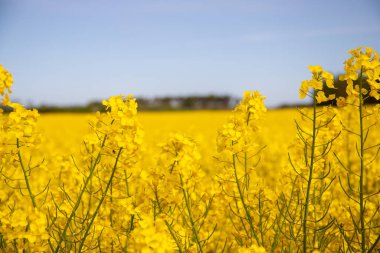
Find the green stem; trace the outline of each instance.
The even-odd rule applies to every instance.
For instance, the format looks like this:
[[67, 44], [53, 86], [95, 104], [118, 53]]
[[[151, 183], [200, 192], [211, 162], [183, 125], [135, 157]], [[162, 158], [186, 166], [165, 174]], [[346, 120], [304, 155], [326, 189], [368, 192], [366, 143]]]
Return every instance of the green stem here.
[[370, 253], [374, 250], [376, 246], [380, 241], [380, 235], [379, 235], [371, 247], [368, 251], [368, 253]]
[[18, 251], [17, 242], [15, 238], [13, 241], [13, 247], [14, 245], [13, 249], [14, 247], [14, 252], [16, 253], [20, 252]]
[[164, 221], [170, 233], [176, 244], [178, 248], [179, 253], [182, 253], [183, 252], [181, 248], [180, 244], [177, 237], [175, 235], [173, 230], [171, 226], [168, 222], [169, 221], [164, 220], [166, 221]]
[[244, 165], [245, 173], [244, 177], [245, 181], [244, 187], [245, 186], [246, 191], [248, 191], [249, 187], [249, 181], [248, 166], [248, 161], [247, 152], [245, 152], [244, 155]]
[[127, 174], [125, 169], [124, 168], [124, 173], [126, 188], [127, 196], [130, 197], [131, 196], [129, 190], [129, 186]]
[[[19, 139], [17, 138], [16, 142], [17, 146], [18, 152], [17, 152], [21, 168], [23, 172], [24, 178], [27, 188], [28, 192], [32, 202], [33, 207], [36, 208], [36, 204], [34, 196], [31, 190], [31, 189], [28, 176], [24, 165], [23, 163], [20, 147]], [[28, 223], [25, 230], [26, 233], [29, 230], [30, 226], [29, 221]], [[26, 244], [27, 240], [28, 239], [23, 239], [24, 244]], [[23, 252], [26, 252], [26, 249], [23, 249]]]
[[[113, 229], [113, 211], [111, 207], [110, 212], [110, 221], [111, 229]], [[112, 207], [113, 197], [113, 188], [111, 183], [110, 190], [110, 201]], [[112, 239], [111, 244], [111, 253], [115, 252], [114, 251], [114, 242]]]
[[84, 245], [86, 239], [88, 235], [92, 225], [95, 219], [96, 218], [100, 208], [101, 207], [103, 202], [107, 195], [107, 193], [112, 183], [113, 178], [116, 171], [117, 166], [122, 150], [122, 148], [120, 148], [114, 164], [112, 172], [110, 178], [108, 182], [105, 190], [92, 217], [90, 222], [81, 241], [78, 252], [82, 252], [81, 251]]
[[363, 188], [364, 182], [363, 184], [364, 172], [364, 149], [363, 116], [363, 104], [362, 83], [362, 70], [361, 68], [359, 79], [359, 103], [360, 125], [360, 181], [359, 190], [360, 212], [360, 222], [361, 244], [361, 252], [364, 253], [365, 251], [365, 241], [366, 237], [364, 219], [364, 197]]
[[[79, 207], [83, 195], [86, 189], [86, 188], [90, 181], [92, 177], [95, 170], [96, 165], [100, 162], [101, 157], [101, 153], [100, 150], [95, 160], [90, 169], [90, 173], [88, 177], [87, 177], [83, 187], [79, 195], [72, 211], [69, 217], [61, 234], [56, 248], [54, 252], [58, 253], [61, 244], [66, 236], [66, 232], [76, 212]], [[102, 148], [104, 147], [107, 136], [108, 135], [105, 135], [101, 145], [101, 149]]]
[[200, 252], [203, 253], [203, 249], [201, 245], [197, 229], [196, 230], [195, 224], [192, 213], [190, 203], [187, 192], [186, 191], [184, 187], [182, 176], [183, 175], [179, 174], [180, 176], [181, 187], [182, 187], [184, 197], [188, 213], [190, 221], [190, 222], [196, 241], [197, 244]]
[[[154, 193], [158, 209], [159, 209], [159, 213], [157, 214], [160, 214], [162, 212], [162, 208], [160, 202], [158, 194], [158, 189], [154, 189]], [[156, 218], [156, 215], [153, 217]]]
[[[245, 182], [245, 188], [248, 192], [249, 186], [249, 181], [250, 177], [249, 179], [248, 168], [248, 161], [247, 152], [244, 152], [244, 162], [245, 176], [244, 174]], [[249, 125], [250, 118], [251, 114], [251, 112], [248, 112], [246, 123], [247, 128]]]
[[34, 196], [32, 193], [28, 177], [22, 159], [22, 155], [21, 155], [19, 139], [17, 137], [17, 142], [18, 156], [21, 168], [23, 172], [24, 178], [28, 192], [32, 202], [34, 208], [36, 208], [36, 204]]
[[261, 198], [262, 198], [262, 194], [261, 196], [262, 191], [260, 189], [259, 194], [259, 230], [260, 228], [261, 241], [262, 245], [265, 245], [264, 240], [263, 221], [263, 205], [262, 207], [263, 202]]
[[305, 207], [302, 224], [303, 234], [303, 252], [306, 253], [307, 249], [307, 222], [309, 209], [310, 191], [314, 166], [314, 155], [315, 151], [316, 133], [316, 99], [315, 97], [316, 93], [314, 90], [313, 101], [313, 120], [312, 139], [311, 154], [308, 180], [307, 185], [306, 198], [305, 203]]
[[241, 188], [239, 179], [237, 174], [235, 154], [233, 156], [233, 164], [235, 179], [237, 186], [241, 202], [242, 202], [243, 208], [244, 208], [247, 219], [250, 226], [251, 234], [255, 239], [259, 247], [260, 245], [261, 247], [260, 241], [254, 229], [252, 218], [249, 212], [246, 204], [244, 198]]
[[135, 215], [133, 213], [131, 216], [130, 224], [129, 233], [131, 233], [134, 228], [134, 219]]

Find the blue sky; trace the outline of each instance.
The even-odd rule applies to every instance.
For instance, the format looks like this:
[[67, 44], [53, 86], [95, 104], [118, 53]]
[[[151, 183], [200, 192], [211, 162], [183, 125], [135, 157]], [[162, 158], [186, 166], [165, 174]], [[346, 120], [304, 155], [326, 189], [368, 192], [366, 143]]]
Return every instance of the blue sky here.
[[13, 98], [25, 103], [66, 105], [81, 104], [119, 94], [130, 94], [149, 97], [171, 95], [229, 94], [235, 96], [241, 96], [244, 90], [258, 90], [267, 97], [266, 104], [270, 106], [298, 102], [298, 88], [301, 81], [310, 77], [306, 66], [319, 64], [336, 74], [343, 70], [343, 61], [348, 57], [347, 50], [361, 45], [370, 46], [380, 51], [380, 0], [304, 1], [207, 0], [175, 1], [152, 0], [148, 1], [102, 0], [0, 0], [0, 63], [14, 74]]

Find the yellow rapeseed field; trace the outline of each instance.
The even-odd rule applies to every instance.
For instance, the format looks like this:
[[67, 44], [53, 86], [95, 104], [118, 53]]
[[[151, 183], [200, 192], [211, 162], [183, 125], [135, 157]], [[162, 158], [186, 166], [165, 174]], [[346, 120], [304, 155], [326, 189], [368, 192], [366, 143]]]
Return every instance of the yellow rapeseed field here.
[[[168, 139], [171, 134], [176, 133], [182, 133], [194, 139], [198, 147], [201, 151], [202, 157], [201, 163], [205, 169], [213, 164], [216, 151], [216, 145], [217, 131], [224, 123], [230, 115], [231, 111], [165, 111], [163, 112], [140, 112], [137, 117], [144, 131], [144, 148], [149, 149], [149, 153], [155, 153], [159, 151], [159, 144]], [[38, 122], [39, 131], [43, 136], [42, 140], [44, 149], [46, 153], [50, 153], [54, 151], [55, 155], [71, 155], [79, 154], [81, 145], [83, 141], [83, 137], [90, 129], [89, 122], [92, 116], [91, 114], [75, 113], [49, 113], [40, 115]], [[288, 119], [295, 119], [297, 115], [297, 110], [293, 108], [281, 109], [269, 110], [261, 120], [262, 127], [261, 132], [267, 146], [263, 153], [271, 151], [275, 152], [279, 155], [287, 157], [287, 153], [282, 151], [289, 146], [289, 142], [292, 141], [296, 133], [295, 125], [294, 121]], [[151, 157], [146, 157], [147, 162], [152, 161]]]
[[[380, 56], [371, 48], [349, 50], [350, 56], [344, 63], [344, 74], [339, 77], [345, 84], [345, 95], [338, 94], [333, 75], [319, 66], [309, 66], [311, 78], [302, 82], [299, 91], [300, 98], [310, 97], [314, 105], [308, 108], [266, 110], [265, 97], [257, 91], [246, 91], [238, 105], [231, 111], [138, 112], [138, 105], [132, 96], [114, 96], [103, 102], [107, 112], [90, 114], [40, 114], [35, 110], [30, 110], [10, 100], [13, 78], [9, 71], [0, 65], [0, 93], [3, 105], [12, 108], [11, 113], [0, 113], [0, 251], [5, 252], [363, 252], [380, 252], [380, 124], [380, 106], [365, 103], [367, 99], [380, 99]], [[335, 100], [337, 106], [319, 104]]]

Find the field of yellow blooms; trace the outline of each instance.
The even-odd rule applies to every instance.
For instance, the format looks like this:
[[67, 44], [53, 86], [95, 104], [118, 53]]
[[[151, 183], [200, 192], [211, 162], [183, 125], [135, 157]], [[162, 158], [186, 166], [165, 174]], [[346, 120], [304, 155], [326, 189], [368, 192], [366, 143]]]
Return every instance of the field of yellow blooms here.
[[[359, 48], [349, 51], [350, 56], [344, 63], [344, 74], [339, 77], [345, 84], [346, 96], [337, 96], [333, 75], [319, 66], [309, 66], [311, 78], [302, 82], [299, 92], [300, 98], [311, 97], [313, 107], [267, 111], [264, 103], [265, 97], [257, 91], [247, 91], [238, 105], [232, 111], [137, 112], [138, 105], [132, 96], [114, 96], [103, 102], [107, 112], [93, 114], [42, 114], [13, 102], [10, 97], [13, 81], [11, 73], [0, 65], [0, 93], [3, 105], [13, 110], [9, 113], [0, 112], [0, 252], [9, 252], [374, 252], [380, 252], [380, 115], [380, 105], [370, 105], [364, 102], [369, 98], [380, 99], [380, 57], [372, 48]], [[318, 104], [332, 100], [337, 106]]]

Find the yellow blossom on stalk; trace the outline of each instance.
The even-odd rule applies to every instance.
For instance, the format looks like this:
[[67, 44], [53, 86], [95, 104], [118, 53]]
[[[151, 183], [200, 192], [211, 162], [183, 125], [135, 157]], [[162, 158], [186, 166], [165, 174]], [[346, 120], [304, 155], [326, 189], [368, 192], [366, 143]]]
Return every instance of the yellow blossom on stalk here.
[[302, 100], [303, 99], [307, 96], [310, 88], [314, 89], [314, 90], [316, 94], [316, 99], [318, 103], [319, 103], [331, 100], [335, 98], [335, 95], [329, 95], [327, 98], [323, 91], [324, 87], [324, 83], [328, 88], [332, 89], [335, 88], [334, 85], [334, 76], [330, 73], [322, 69], [322, 67], [318, 65], [314, 66], [310, 66], [308, 67], [310, 71], [312, 74], [312, 79], [310, 80], [305, 80], [301, 82], [301, 86], [299, 90], [299, 96]]
[[30, 110], [25, 108], [21, 105], [16, 103], [10, 103], [9, 105], [13, 110], [9, 115], [6, 121], [3, 126], [5, 131], [7, 132], [7, 139], [13, 139], [13, 144], [16, 145], [16, 139], [18, 139], [21, 145], [31, 146], [39, 144], [40, 140], [39, 134], [37, 132], [37, 122], [39, 115], [38, 111], [35, 109]]
[[194, 141], [183, 134], [176, 133], [170, 135], [166, 142], [159, 144], [160, 153], [156, 159], [157, 161], [155, 167], [150, 170], [149, 173], [143, 172], [142, 179], [147, 182], [152, 192], [152, 200], [159, 208], [157, 213], [165, 212], [166, 208], [172, 208], [172, 206], [179, 205], [182, 203], [182, 187], [191, 188], [199, 181], [195, 178], [199, 179], [203, 177], [204, 173], [199, 167], [200, 154]]
[[[94, 242], [88, 237], [93, 227], [97, 229], [97, 234], [90, 236], [102, 240], [108, 236], [108, 240], [104, 242], [101, 248], [106, 248], [110, 245], [122, 244], [117, 237], [116, 230], [123, 230], [131, 232], [133, 228], [134, 218], [139, 203], [145, 199], [135, 199], [133, 195], [134, 191], [131, 182], [139, 174], [136, 170], [140, 155], [143, 131], [137, 119], [137, 106], [136, 99], [131, 96], [125, 97], [121, 95], [112, 97], [102, 102], [106, 109], [105, 113], [97, 112], [94, 118], [90, 121], [91, 133], [85, 137], [84, 142], [82, 161], [83, 167], [84, 183], [79, 194], [62, 200], [71, 203], [72, 199], [76, 199], [75, 207], [69, 209], [70, 215], [59, 228], [60, 238], [57, 244], [56, 248], [66, 247], [63, 239], [68, 231], [69, 224], [72, 235], [70, 243], [81, 242], [77, 245], [78, 251], [88, 248], [96, 247]], [[74, 215], [80, 216], [79, 211], [91, 214], [90, 218], [85, 216], [81, 217], [92, 221], [83, 229], [82, 225], [76, 225], [73, 219]], [[69, 195], [62, 186], [60, 190], [64, 196]], [[84, 237], [80, 239], [82, 229], [86, 231]], [[116, 218], [122, 214], [127, 215], [122, 219]], [[100, 224], [97, 220], [103, 220]], [[95, 180], [97, 178], [102, 180]]]
[[260, 92], [256, 91], [245, 91], [243, 97], [243, 99], [235, 109], [234, 111], [241, 114], [245, 114], [246, 115], [246, 119], [248, 123], [252, 123], [252, 121], [259, 119], [267, 110], [265, 107], [264, 101], [265, 97], [260, 94]]
[[326, 71], [323, 71], [322, 76], [322, 77], [325, 81], [328, 88], [335, 88], [334, 85], [334, 76], [330, 73]]
[[265, 97], [261, 95], [258, 91], [246, 91], [243, 96], [243, 100], [235, 107], [233, 116], [229, 118], [228, 122], [222, 126], [222, 128], [218, 131], [217, 144], [217, 148], [219, 152], [223, 151], [227, 151], [235, 153], [245, 150], [254, 148], [253, 142], [248, 141], [253, 138], [253, 134], [259, 130], [258, 121], [267, 110], [265, 106], [264, 101]]
[[166, 142], [160, 145], [161, 150], [156, 168], [152, 170], [149, 184], [151, 189], [151, 199], [154, 205], [154, 209], [153, 216], [164, 218], [169, 233], [176, 242], [176, 248], [180, 251], [202, 251], [202, 248], [207, 248], [209, 239], [201, 239], [204, 238], [210, 238], [211, 232], [215, 226], [213, 219], [209, 219], [210, 214], [209, 209], [213, 200], [214, 192], [208, 187], [202, 183], [206, 174], [199, 165], [200, 155], [196, 143], [188, 137], [182, 134], [171, 134]]
[[323, 73], [323, 71], [322, 67], [318, 65], [314, 66], [309, 65], [308, 67], [310, 71], [313, 75], [319, 75], [322, 71]]
[[160, 145], [161, 149], [161, 155], [159, 159], [159, 163], [163, 168], [167, 168], [168, 172], [173, 173], [175, 170], [186, 175], [192, 172], [190, 169], [194, 163], [200, 159], [200, 155], [197, 149], [196, 143], [191, 139], [182, 134], [176, 133], [177, 134], [172, 134], [166, 142]]
[[[129, 155], [135, 152], [141, 145], [144, 134], [136, 117], [137, 113], [137, 103], [135, 98], [130, 95], [126, 97], [121, 95], [112, 97], [108, 100], [103, 101], [103, 103], [106, 107], [106, 113], [97, 113], [95, 118], [91, 124], [94, 129], [94, 133], [86, 137], [85, 143], [92, 145], [93, 144], [102, 142], [104, 137], [106, 136], [106, 140], [107, 146], [115, 148], [108, 151], [112, 153], [117, 152], [113, 149], [123, 148], [123, 155]], [[101, 133], [102, 138], [99, 137]]]
[[[200, 168], [199, 163], [201, 157], [196, 144], [192, 139], [182, 134], [176, 133], [170, 135], [168, 139], [165, 143], [159, 144], [161, 151], [158, 158], [157, 167], [152, 173], [152, 177], [150, 179], [152, 182], [156, 191], [160, 189], [165, 191], [159, 193], [170, 202], [182, 202], [181, 193], [181, 189], [178, 188], [181, 184], [179, 177], [182, 177], [184, 186], [189, 189], [193, 187], [200, 180], [193, 180], [202, 178], [205, 174]], [[181, 195], [175, 194], [167, 194], [168, 189], [174, 193], [178, 193]]]
[[363, 252], [373, 252], [379, 249], [375, 242], [379, 242], [380, 236], [371, 236], [379, 233], [378, 229], [374, 229], [373, 224], [379, 224], [379, 218], [374, 218], [375, 216], [379, 217], [379, 178], [372, 176], [379, 173], [372, 168], [379, 165], [374, 166], [374, 161], [378, 159], [379, 149], [378, 137], [375, 128], [379, 119], [377, 115], [378, 106], [367, 105], [366, 100], [372, 98], [380, 100], [380, 58], [378, 53], [371, 48], [367, 47], [365, 48], [359, 47], [348, 52], [352, 56], [345, 63], [344, 67], [345, 73], [339, 77], [341, 81], [346, 81], [347, 85], [346, 89], [347, 97], [340, 99], [339, 105], [346, 107], [341, 109], [345, 117], [343, 123], [346, 131], [345, 142], [341, 144], [344, 152], [340, 152], [339, 156], [342, 172], [345, 178], [341, 184], [341, 188], [343, 192], [342, 204], [334, 207], [340, 224], [344, 224], [340, 228], [346, 238], [356, 236], [356, 239], [348, 243], [349, 247], [355, 246]]
[[352, 55], [346, 62], [345, 60], [345, 67], [344, 65], [345, 74], [340, 75], [339, 78], [342, 81], [347, 81], [347, 85], [346, 92], [348, 96], [352, 96], [359, 97], [359, 89], [357, 84], [354, 88], [354, 81], [358, 80], [360, 72], [365, 79], [369, 85], [369, 90], [362, 89], [362, 93], [365, 95], [369, 92], [369, 96], [379, 100], [380, 96], [379, 92], [380, 90], [380, 56], [376, 51], [371, 48], [367, 47], [363, 50], [361, 46], [348, 52]]
[[327, 98], [324, 92], [322, 91], [318, 91], [316, 97], [317, 102], [319, 103], [329, 101], [334, 99], [335, 98], [335, 94], [330, 94]]
[[43, 162], [37, 163], [33, 161], [32, 156], [36, 146], [40, 143], [41, 137], [37, 129], [37, 122], [39, 115], [36, 109], [30, 110], [20, 104], [11, 102], [9, 98], [13, 81], [11, 74], [0, 65], [0, 95], [3, 96], [2, 105], [10, 107], [11, 111], [8, 115], [0, 115], [0, 173], [2, 193], [0, 201], [0, 248], [3, 248], [2, 242], [8, 243], [13, 242], [16, 248], [32, 251], [44, 251], [44, 241], [49, 238], [46, 228], [47, 227], [46, 214], [37, 207], [38, 201], [35, 199], [46, 190], [40, 190], [46, 186], [45, 177], [35, 178], [34, 170], [43, 166]]
[[28, 150], [29, 153], [30, 148], [37, 148], [41, 141], [41, 136], [37, 129], [37, 122], [39, 115], [36, 109], [28, 110], [21, 105], [16, 103], [10, 103], [11, 109], [14, 109], [5, 117], [4, 117], [0, 126], [0, 168], [4, 167], [8, 168], [7, 175], [13, 177], [10, 168], [20, 168], [18, 153], [22, 147]]
[[13, 78], [11, 74], [8, 70], [4, 69], [2, 65], [0, 63], [0, 95], [4, 97], [2, 103], [3, 105], [7, 105], [9, 102], [9, 95], [12, 91], [11, 92], [11, 88], [13, 84]]
[[[262, 117], [266, 110], [264, 103], [265, 98], [258, 91], [252, 92], [244, 92], [243, 100], [234, 109], [233, 114], [218, 132], [217, 139], [217, 148], [218, 154], [217, 158], [223, 170], [223, 174], [218, 174], [218, 180], [226, 202], [231, 201], [228, 209], [230, 213], [228, 215], [233, 227], [231, 234], [240, 244], [251, 248], [238, 248], [239, 252], [265, 252], [266, 243], [264, 237], [270, 234], [264, 227], [269, 226], [273, 220], [271, 215], [272, 201], [268, 198], [263, 186], [264, 179], [260, 178], [256, 170], [260, 159], [258, 154], [260, 153], [259, 144], [259, 124]], [[261, 217], [265, 216], [266, 224], [264, 225], [254, 218], [257, 214]]]

